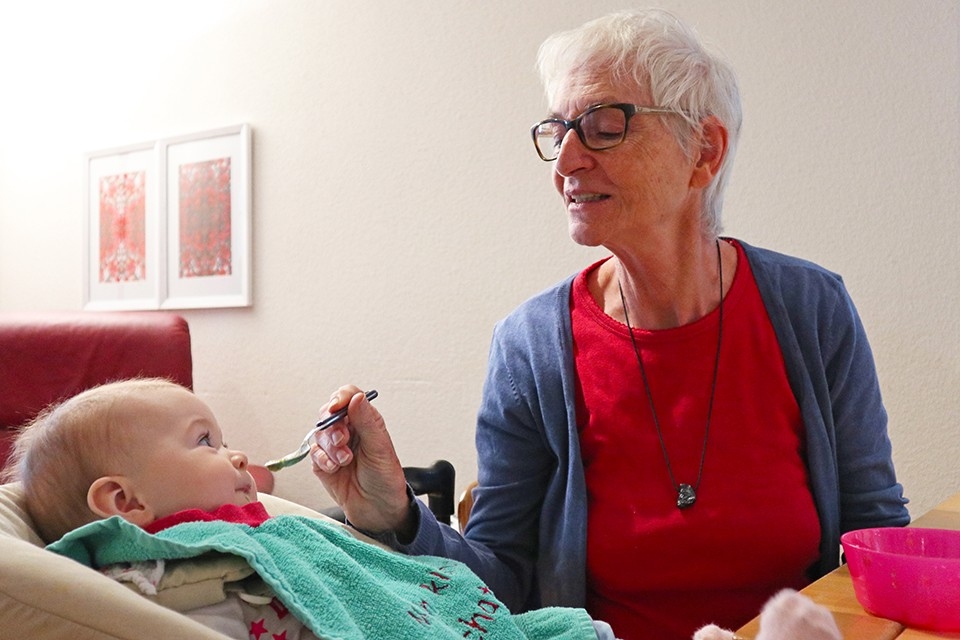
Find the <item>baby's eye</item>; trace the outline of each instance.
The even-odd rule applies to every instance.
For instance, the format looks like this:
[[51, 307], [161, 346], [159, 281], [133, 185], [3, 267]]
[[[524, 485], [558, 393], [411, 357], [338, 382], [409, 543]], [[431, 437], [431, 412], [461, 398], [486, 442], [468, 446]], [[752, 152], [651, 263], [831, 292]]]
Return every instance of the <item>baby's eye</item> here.
[[211, 447], [213, 446], [210, 434], [206, 433], [198, 440], [198, 444], [204, 446]]

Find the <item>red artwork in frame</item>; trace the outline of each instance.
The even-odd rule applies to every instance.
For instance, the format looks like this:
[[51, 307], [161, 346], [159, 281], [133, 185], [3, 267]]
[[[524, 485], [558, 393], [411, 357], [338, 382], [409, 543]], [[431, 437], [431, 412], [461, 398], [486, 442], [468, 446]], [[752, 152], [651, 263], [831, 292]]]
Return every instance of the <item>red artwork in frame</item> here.
[[183, 164], [179, 166], [179, 276], [183, 278], [228, 275], [232, 272], [231, 180], [231, 158], [219, 158], [206, 161]]
[[146, 172], [138, 172], [102, 176], [99, 180], [99, 243], [98, 276], [101, 283], [143, 281], [147, 276], [146, 237]]

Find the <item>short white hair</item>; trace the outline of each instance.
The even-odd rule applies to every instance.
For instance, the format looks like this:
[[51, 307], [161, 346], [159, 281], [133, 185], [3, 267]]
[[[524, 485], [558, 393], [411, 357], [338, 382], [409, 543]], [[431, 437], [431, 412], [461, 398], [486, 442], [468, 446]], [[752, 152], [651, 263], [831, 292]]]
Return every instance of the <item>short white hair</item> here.
[[704, 192], [703, 226], [712, 235], [720, 234], [722, 201], [736, 149], [742, 122], [742, 110], [738, 85], [734, 71], [728, 62], [704, 46], [696, 32], [670, 12], [657, 9], [615, 12], [586, 23], [580, 27], [552, 35], [540, 46], [537, 65], [549, 104], [553, 104], [560, 83], [569, 75], [585, 68], [609, 72], [616, 82], [630, 83], [635, 87], [649, 92], [654, 106], [673, 108], [685, 114], [685, 118], [669, 118], [668, 123], [681, 146], [688, 151], [704, 117], [713, 116], [722, 121], [728, 132], [728, 148], [716, 178]]

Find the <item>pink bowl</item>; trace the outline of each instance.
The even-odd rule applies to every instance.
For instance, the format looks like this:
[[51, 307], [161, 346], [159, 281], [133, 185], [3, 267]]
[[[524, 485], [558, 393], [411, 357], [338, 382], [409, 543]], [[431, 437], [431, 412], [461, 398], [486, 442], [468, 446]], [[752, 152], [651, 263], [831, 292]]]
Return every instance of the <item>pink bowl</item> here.
[[842, 535], [841, 540], [857, 599], [867, 612], [877, 616], [897, 621], [909, 627], [943, 631], [960, 631], [960, 531], [906, 527], [908, 528], [875, 528], [852, 531]]

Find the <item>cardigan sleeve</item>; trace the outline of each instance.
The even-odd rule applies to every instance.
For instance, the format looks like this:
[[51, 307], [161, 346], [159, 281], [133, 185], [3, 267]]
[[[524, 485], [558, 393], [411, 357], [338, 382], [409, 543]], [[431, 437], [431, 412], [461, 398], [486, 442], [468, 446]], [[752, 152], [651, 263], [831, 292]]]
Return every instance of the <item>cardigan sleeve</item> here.
[[910, 522], [902, 485], [896, 480], [886, 416], [873, 357], [861, 320], [840, 276], [807, 261], [758, 248], [742, 243], [781, 348], [789, 381], [799, 405], [805, 428], [810, 483], [821, 524], [821, 558], [814, 572], [816, 578], [839, 565], [839, 538], [843, 532], [858, 528], [878, 526], [901, 526]]
[[902, 526], [909, 522], [902, 486], [897, 482], [887, 426], [888, 422], [872, 353], [863, 325], [845, 288], [840, 287], [832, 314], [827, 319], [829, 330], [824, 331], [824, 373], [829, 386], [831, 416], [835, 431], [841, 521], [840, 532], [869, 527]]
[[532, 584], [537, 545], [538, 508], [542, 501], [544, 479], [543, 444], [537, 433], [534, 417], [514, 386], [510, 366], [511, 354], [504, 348], [502, 324], [497, 326], [491, 346], [487, 374], [477, 421], [476, 442], [479, 459], [484, 461], [479, 470], [479, 486], [474, 491], [474, 504], [469, 525], [463, 537], [449, 527], [438, 524], [421, 505], [418, 530], [412, 544], [397, 547], [406, 553], [446, 556], [469, 565], [513, 612], [522, 610]]
[[495, 327], [476, 430], [479, 476], [465, 543], [447, 529], [421, 517], [421, 532], [411, 552], [448, 554], [470, 565], [514, 612], [545, 606], [583, 606], [585, 599], [585, 488], [574, 419], [572, 356], [570, 352], [569, 289], [572, 277], [528, 300]]

